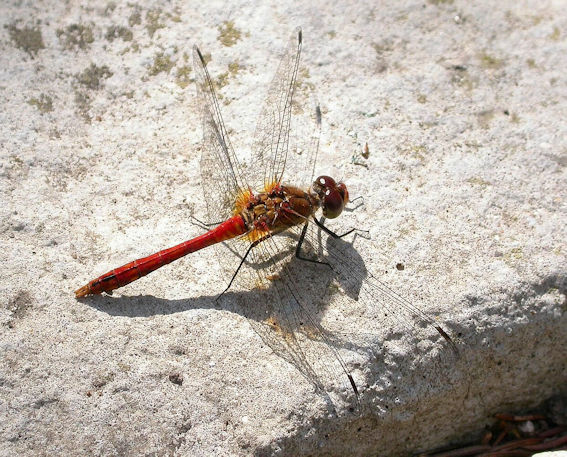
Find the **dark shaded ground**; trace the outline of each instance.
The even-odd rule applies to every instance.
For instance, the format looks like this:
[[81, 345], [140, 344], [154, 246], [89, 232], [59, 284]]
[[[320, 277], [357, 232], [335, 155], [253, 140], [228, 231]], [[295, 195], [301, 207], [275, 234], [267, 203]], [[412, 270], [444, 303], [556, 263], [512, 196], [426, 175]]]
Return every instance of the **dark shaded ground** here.
[[438, 457], [462, 457], [466, 456], [483, 457], [527, 457], [541, 452], [567, 450], [567, 400], [563, 397], [554, 397], [535, 409], [518, 415], [510, 414], [498, 414], [494, 416], [495, 422], [491, 427], [480, 433], [481, 439], [464, 446], [444, 451], [424, 454], [421, 456]]

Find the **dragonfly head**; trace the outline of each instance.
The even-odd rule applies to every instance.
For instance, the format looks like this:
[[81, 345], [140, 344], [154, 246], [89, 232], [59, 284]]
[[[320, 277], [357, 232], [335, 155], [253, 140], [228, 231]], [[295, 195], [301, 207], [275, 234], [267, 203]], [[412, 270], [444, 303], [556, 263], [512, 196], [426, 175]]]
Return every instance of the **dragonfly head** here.
[[347, 203], [349, 198], [347, 189], [344, 183], [340, 182], [338, 183], [332, 178], [328, 176], [320, 176], [313, 182], [312, 189], [318, 196], [322, 203], [322, 209], [324, 217], [331, 219], [339, 216]]

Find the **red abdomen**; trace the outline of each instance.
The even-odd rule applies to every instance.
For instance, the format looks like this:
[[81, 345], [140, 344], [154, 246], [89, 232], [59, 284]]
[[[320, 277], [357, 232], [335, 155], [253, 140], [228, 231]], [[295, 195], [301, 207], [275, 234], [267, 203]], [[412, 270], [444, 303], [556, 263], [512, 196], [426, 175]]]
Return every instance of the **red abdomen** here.
[[97, 278], [75, 291], [76, 298], [108, 292], [123, 286], [140, 278], [163, 266], [188, 254], [212, 245], [238, 236], [247, 232], [248, 228], [241, 216], [237, 215], [226, 221], [204, 234], [175, 246], [158, 252], [149, 256], [134, 261], [113, 270]]

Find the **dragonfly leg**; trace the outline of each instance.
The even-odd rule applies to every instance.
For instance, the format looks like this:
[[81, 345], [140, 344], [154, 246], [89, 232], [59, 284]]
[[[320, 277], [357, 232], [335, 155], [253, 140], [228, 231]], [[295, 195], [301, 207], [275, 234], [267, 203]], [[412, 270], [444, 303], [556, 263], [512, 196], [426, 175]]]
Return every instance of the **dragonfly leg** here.
[[227, 287], [216, 297], [215, 301], [218, 301], [230, 288], [232, 284], [237, 276], [239, 271], [243, 265], [252, 249], [260, 243], [272, 235], [269, 234], [251, 243], [238, 266], [229, 283]]
[[258, 244], [259, 240], [257, 240], [250, 245], [240, 263], [233, 275], [229, 283], [225, 289], [216, 297], [215, 301], [218, 302], [223, 295], [229, 290], [243, 264], [254, 246]]
[[295, 254], [296, 258], [300, 259], [301, 260], [319, 264], [322, 264], [331, 267], [331, 265], [327, 262], [320, 261], [313, 259], [308, 258], [301, 255], [301, 248], [304, 241], [308, 226], [308, 223], [305, 223], [301, 234], [296, 247]]
[[324, 223], [314, 217], [315, 218], [313, 218], [317, 226], [319, 227], [329, 235], [334, 238], [337, 239], [341, 238], [350, 234], [353, 232], [362, 232], [367, 234], [370, 232], [367, 230], [365, 230], [353, 228], [340, 235], [332, 231], [324, 225]]

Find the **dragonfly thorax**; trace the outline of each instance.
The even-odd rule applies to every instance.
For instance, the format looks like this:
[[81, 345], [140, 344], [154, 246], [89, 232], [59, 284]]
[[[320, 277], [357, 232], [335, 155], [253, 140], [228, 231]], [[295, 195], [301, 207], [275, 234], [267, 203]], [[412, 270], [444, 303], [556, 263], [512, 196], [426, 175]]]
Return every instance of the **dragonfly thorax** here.
[[242, 211], [241, 214], [248, 227], [257, 231], [275, 233], [280, 232], [290, 227], [303, 223], [314, 213], [320, 208], [321, 201], [316, 193], [308, 192], [298, 187], [281, 184], [279, 184], [264, 192], [254, 195]]
[[310, 191], [316, 195], [320, 201], [320, 205], [323, 211], [323, 215], [327, 218], [335, 218], [339, 216], [348, 202], [349, 197], [347, 189], [344, 183], [340, 182], [337, 183], [332, 177], [322, 175], [318, 177], [312, 184]]

